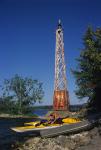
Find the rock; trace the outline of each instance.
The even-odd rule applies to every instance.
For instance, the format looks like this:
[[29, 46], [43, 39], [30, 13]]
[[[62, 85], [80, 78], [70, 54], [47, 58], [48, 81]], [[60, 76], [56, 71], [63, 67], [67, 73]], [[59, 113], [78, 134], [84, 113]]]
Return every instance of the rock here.
[[98, 128], [96, 127], [89, 132], [91, 137], [93, 137], [97, 135], [98, 133]]
[[101, 126], [99, 126], [98, 131], [100, 137], [101, 135]]
[[76, 145], [75, 142], [71, 141], [73, 140], [67, 139], [66, 144], [65, 142], [65, 147], [63, 148], [67, 149], [66, 148], [70, 150], [75, 150]]
[[59, 146], [57, 145], [52, 149], [55, 150], [61, 150], [63, 149]]
[[71, 139], [69, 136], [61, 135], [58, 137], [57, 138], [55, 141], [55, 144], [61, 147], [62, 150], [71, 150], [75, 149], [75, 144]]
[[39, 142], [40, 138], [39, 137], [35, 137], [35, 138], [28, 139], [26, 143], [29, 144], [30, 143], [34, 143], [35, 144]]
[[66, 140], [66, 136], [60, 135], [57, 139], [56, 143], [59, 145], [61, 145], [63, 148], [65, 146]]

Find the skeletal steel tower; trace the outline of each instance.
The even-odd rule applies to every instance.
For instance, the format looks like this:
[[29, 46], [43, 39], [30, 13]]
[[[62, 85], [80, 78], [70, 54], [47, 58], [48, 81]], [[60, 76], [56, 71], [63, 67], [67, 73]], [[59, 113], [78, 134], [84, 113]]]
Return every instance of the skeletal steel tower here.
[[68, 110], [69, 108], [69, 98], [67, 89], [66, 74], [66, 69], [64, 55], [64, 48], [63, 35], [63, 31], [60, 19], [58, 25], [58, 26], [56, 30], [56, 43], [55, 58], [55, 76], [54, 89], [53, 104], [53, 109], [56, 110]]

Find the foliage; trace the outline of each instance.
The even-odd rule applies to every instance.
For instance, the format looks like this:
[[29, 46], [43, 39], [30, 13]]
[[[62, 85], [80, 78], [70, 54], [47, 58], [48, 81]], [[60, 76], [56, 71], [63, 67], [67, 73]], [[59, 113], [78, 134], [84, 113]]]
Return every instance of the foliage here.
[[1, 99], [3, 98], [0, 98], [0, 113], [13, 114], [11, 113], [16, 114], [17, 113], [15, 107], [15, 105], [14, 100], [13, 102], [11, 97], [4, 97], [6, 98]]
[[78, 59], [77, 58], [78, 66], [78, 70], [73, 71], [74, 75], [76, 78], [77, 88], [76, 93], [80, 99], [81, 98], [88, 97], [88, 102], [98, 109], [101, 109], [100, 95], [101, 87], [101, 28], [97, 28], [95, 31], [90, 27], [88, 27], [88, 28], [83, 39], [84, 44], [84, 48], [82, 50]]
[[37, 102], [41, 102], [44, 95], [43, 89], [42, 87], [42, 83], [37, 80], [33, 80], [32, 78], [24, 78], [18, 75], [16, 75], [10, 79], [8, 79], [4, 80], [4, 85], [2, 87], [3, 93], [2, 97], [3, 101], [7, 104], [12, 103], [10, 104], [14, 106], [14, 110], [12, 107], [12, 111], [19, 114], [26, 113], [30, 111], [31, 110], [31, 106], [32, 106]]

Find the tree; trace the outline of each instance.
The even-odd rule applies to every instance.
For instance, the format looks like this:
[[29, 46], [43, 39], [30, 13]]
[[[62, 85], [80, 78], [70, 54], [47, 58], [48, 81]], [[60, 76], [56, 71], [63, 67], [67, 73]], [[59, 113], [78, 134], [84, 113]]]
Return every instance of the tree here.
[[14, 113], [13, 114], [17, 113], [17, 110], [15, 106], [15, 102], [11, 99], [13, 98], [9, 96], [8, 97], [2, 98], [0, 98], [0, 113], [5, 113], [9, 114], [12, 113], [10, 114]]
[[101, 86], [101, 28], [97, 28], [95, 31], [90, 27], [89, 26], [84, 36], [83, 41], [84, 47], [81, 51], [79, 58], [77, 59], [78, 65], [78, 70], [74, 70], [73, 72], [76, 79], [77, 86], [76, 95], [78, 95], [79, 98], [82, 98], [87, 97], [88, 99], [89, 104], [96, 108], [97, 109], [101, 110], [101, 102], [100, 98]]
[[36, 101], [41, 102], [44, 95], [43, 89], [42, 87], [42, 83], [37, 80], [33, 80], [32, 78], [22, 78], [21, 76], [17, 75], [16, 75], [12, 78], [7, 80], [7, 78], [4, 82], [4, 86], [2, 87], [3, 93], [3, 99], [8, 98], [6, 97], [11, 97], [12, 101], [14, 101], [16, 105], [18, 115], [19, 114], [21, 114], [35, 104]]

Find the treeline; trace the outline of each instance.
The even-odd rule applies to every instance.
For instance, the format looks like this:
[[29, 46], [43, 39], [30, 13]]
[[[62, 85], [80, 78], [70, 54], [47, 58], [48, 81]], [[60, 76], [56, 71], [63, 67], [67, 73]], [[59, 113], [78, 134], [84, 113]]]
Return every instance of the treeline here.
[[101, 111], [101, 76], [101, 28], [96, 28], [95, 31], [92, 27], [88, 27], [86, 32], [83, 38], [83, 47], [81, 50], [81, 52], [79, 58], [77, 58], [77, 66], [76, 70], [73, 71], [74, 75], [76, 79], [77, 88], [75, 92], [76, 92], [77, 96], [81, 99], [86, 97], [88, 100], [88, 107], [92, 107], [94, 109], [98, 111]]
[[33, 106], [34, 109], [49, 109], [49, 110], [53, 109], [53, 105], [44, 105], [42, 106]]
[[34, 80], [31, 78], [26, 77], [24, 78], [18, 75], [16, 75], [10, 79], [5, 79], [3, 83], [3, 85], [1, 85], [1, 89], [0, 104], [0, 113], [22, 114], [26, 114], [30, 113], [33, 109], [33, 105], [37, 102], [41, 102], [44, 95], [43, 86], [43, 84], [37, 80]]

